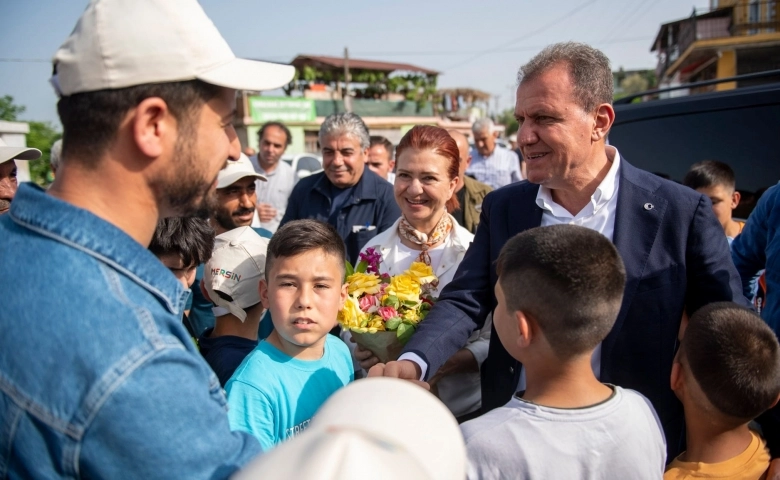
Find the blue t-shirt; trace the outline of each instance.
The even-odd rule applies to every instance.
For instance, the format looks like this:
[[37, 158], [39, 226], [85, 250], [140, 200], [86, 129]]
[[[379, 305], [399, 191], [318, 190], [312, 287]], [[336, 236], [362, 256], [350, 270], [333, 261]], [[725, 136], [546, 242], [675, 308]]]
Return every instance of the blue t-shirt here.
[[347, 346], [335, 336], [327, 334], [322, 358], [310, 361], [295, 359], [282, 352], [265, 340], [260, 342], [255, 350], [247, 356], [226, 385], [228, 400], [228, 418], [231, 429], [248, 432], [257, 438], [264, 450], [269, 450], [275, 445], [296, 435], [305, 430], [314, 414], [330, 395], [354, 379], [353, 364]]

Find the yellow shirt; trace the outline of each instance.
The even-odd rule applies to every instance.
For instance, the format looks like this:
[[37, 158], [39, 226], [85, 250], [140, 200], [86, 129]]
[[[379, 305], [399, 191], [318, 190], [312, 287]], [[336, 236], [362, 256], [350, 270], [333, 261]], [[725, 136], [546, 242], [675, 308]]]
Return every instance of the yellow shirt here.
[[668, 466], [663, 478], [667, 480], [673, 480], [696, 479], [700, 478], [715, 479], [764, 480], [771, 458], [765, 442], [757, 433], [751, 431], [752, 441], [746, 450], [735, 457], [723, 462], [712, 464], [697, 462], [683, 462], [677, 458]]

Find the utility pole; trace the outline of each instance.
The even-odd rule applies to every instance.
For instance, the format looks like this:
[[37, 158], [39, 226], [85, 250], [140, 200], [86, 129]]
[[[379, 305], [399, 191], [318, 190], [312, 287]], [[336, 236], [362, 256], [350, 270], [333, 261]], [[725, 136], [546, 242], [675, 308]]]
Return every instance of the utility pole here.
[[345, 111], [351, 113], [352, 111], [352, 105], [350, 91], [350, 87], [349, 58], [348, 49], [346, 46], [344, 49], [344, 78], [345, 82], [344, 97], [344, 103]]

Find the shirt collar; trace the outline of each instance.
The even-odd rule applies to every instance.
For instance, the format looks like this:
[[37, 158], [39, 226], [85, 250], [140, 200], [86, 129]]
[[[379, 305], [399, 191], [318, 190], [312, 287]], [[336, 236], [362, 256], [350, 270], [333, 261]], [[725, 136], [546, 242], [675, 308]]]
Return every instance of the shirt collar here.
[[153, 254], [120, 229], [86, 210], [74, 206], [50, 195], [36, 185], [29, 183], [23, 183], [19, 187], [12, 203], [9, 215], [14, 222], [41, 235], [71, 246], [80, 251], [117, 270], [157, 297], [168, 310], [176, 315], [181, 314], [189, 292]]
[[[594, 213], [609, 203], [616, 193], [618, 186], [618, 174], [620, 166], [620, 156], [618, 150], [613, 146], [607, 145], [605, 148], [608, 159], [611, 158], [611, 166], [602, 182], [600, 183], [591, 197], [590, 204]], [[572, 216], [569, 212], [555, 202], [552, 197], [552, 191], [550, 188], [540, 185], [536, 198], [536, 204], [542, 209], [551, 213], [557, 217], [568, 217]]]

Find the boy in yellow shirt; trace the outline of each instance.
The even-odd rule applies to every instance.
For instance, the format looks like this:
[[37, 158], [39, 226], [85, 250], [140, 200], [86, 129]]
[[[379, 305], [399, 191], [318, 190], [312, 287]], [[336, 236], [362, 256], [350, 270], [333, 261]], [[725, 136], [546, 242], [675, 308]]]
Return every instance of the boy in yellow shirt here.
[[744, 480], [764, 478], [771, 459], [764, 440], [748, 427], [749, 422], [776, 404], [780, 395], [780, 346], [772, 330], [754, 312], [730, 302], [721, 302], [704, 306], [691, 317], [672, 369], [671, 387], [684, 405], [685, 414], [687, 449], [668, 466], [664, 479], [671, 480], [702, 478], [737, 479]]

